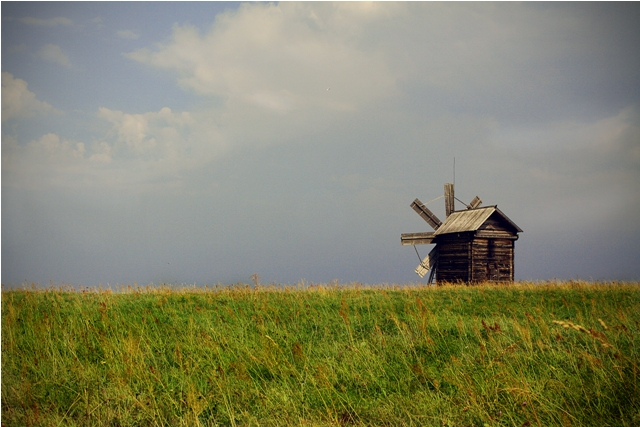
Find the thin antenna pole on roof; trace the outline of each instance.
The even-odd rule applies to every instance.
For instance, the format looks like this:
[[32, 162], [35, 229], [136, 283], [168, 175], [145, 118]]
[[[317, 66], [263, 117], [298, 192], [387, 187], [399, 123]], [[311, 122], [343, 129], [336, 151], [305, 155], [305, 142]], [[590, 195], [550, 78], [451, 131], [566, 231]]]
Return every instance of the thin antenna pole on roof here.
[[455, 189], [455, 158], [454, 156], [453, 163], [453, 183]]

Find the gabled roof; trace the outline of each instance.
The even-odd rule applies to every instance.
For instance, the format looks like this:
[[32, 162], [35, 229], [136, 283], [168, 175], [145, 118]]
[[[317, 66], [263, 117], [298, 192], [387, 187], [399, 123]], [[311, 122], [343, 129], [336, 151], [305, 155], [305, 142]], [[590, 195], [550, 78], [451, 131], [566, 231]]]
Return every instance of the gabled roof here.
[[476, 231], [495, 213], [501, 217], [518, 232], [522, 232], [522, 230], [497, 208], [497, 206], [489, 206], [485, 207], [453, 212], [435, 232], [434, 236], [452, 233]]

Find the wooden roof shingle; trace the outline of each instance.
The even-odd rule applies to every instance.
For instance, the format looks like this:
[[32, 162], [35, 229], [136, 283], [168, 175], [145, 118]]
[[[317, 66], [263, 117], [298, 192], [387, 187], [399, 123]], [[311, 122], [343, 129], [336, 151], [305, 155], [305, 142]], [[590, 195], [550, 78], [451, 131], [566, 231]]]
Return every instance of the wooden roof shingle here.
[[489, 206], [485, 207], [453, 212], [437, 230], [434, 234], [434, 236], [453, 233], [476, 231], [487, 221], [492, 214], [497, 213], [518, 232], [522, 232], [522, 230], [497, 208], [497, 206]]

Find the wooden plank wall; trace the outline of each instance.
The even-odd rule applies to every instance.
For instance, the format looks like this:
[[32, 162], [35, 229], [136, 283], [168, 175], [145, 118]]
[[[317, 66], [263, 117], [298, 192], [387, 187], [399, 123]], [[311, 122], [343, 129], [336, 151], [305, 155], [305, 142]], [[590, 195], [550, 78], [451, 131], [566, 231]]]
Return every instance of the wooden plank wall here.
[[472, 242], [471, 256], [472, 260], [470, 281], [513, 281], [513, 266], [514, 240], [510, 239], [499, 239], [477, 238]]
[[469, 273], [469, 265], [471, 245], [471, 237], [467, 232], [458, 236], [458, 234], [442, 236], [438, 239], [438, 256], [436, 272], [436, 282], [466, 282], [470, 280]]

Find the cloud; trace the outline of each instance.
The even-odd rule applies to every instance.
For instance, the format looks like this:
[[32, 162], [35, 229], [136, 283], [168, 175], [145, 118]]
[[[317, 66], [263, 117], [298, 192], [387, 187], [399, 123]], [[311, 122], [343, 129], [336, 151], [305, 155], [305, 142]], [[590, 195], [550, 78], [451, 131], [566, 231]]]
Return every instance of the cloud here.
[[[359, 26], [361, 19], [375, 25], [368, 6], [358, 6], [339, 4], [321, 5], [284, 4], [243, 6], [236, 12], [227, 12], [218, 16], [214, 25], [204, 35], [192, 26], [175, 26], [171, 41], [155, 50], [143, 49], [127, 54], [129, 58], [151, 65], [177, 71], [181, 86], [201, 95], [223, 97], [230, 104], [252, 105], [277, 112], [310, 109], [353, 110], [373, 100], [393, 93], [395, 83], [384, 57], [375, 52], [368, 51], [349, 41], [355, 31], [351, 25]], [[353, 15], [353, 21], [348, 26], [344, 14]]]
[[163, 188], [174, 186], [181, 181], [184, 174], [202, 167], [226, 152], [226, 144], [214, 125], [204, 121], [197, 122], [189, 112], [173, 112], [168, 108], [142, 114], [130, 114], [101, 107], [96, 116], [112, 125], [104, 135], [94, 135], [94, 142], [68, 140], [55, 133], [49, 133], [24, 145], [19, 144], [13, 136], [3, 136], [2, 164], [4, 184], [13, 187], [36, 188], [49, 188], [54, 186], [61, 190], [69, 188], [97, 188], [135, 191], [141, 186]]
[[3, 134], [2, 166], [3, 180], [3, 186], [24, 190], [50, 188], [75, 188], [84, 186], [86, 181], [91, 174], [84, 166], [86, 152], [85, 143], [63, 139], [58, 134], [48, 133], [24, 145], [20, 145], [14, 138]]
[[270, 91], [258, 91], [247, 96], [247, 99], [251, 104], [271, 110], [282, 112], [289, 112], [296, 104], [295, 96], [285, 90], [283, 90], [277, 93]]
[[[610, 113], [628, 105], [633, 95], [625, 94], [622, 87], [632, 83], [640, 61], [640, 56], [624, 54], [634, 50], [629, 41], [617, 39], [608, 23], [624, 20], [629, 11], [585, 5], [560, 7], [537, 6], [530, 4], [506, 4], [498, 6], [487, 4], [396, 3], [284, 3], [276, 4], [244, 4], [239, 9], [218, 15], [213, 25], [205, 33], [189, 25], [175, 25], [170, 42], [128, 53], [127, 57], [143, 63], [174, 71], [181, 86], [199, 95], [220, 97], [231, 107], [235, 105], [252, 105], [276, 112], [308, 110], [354, 111], [375, 103], [401, 102], [408, 108], [419, 108], [430, 115], [449, 110], [457, 114], [484, 114], [503, 120], [533, 123], [578, 114], [593, 114], [599, 104], [612, 103]], [[606, 78], [608, 71], [621, 78], [617, 81]], [[621, 95], [613, 102], [613, 93]], [[620, 47], [611, 51], [612, 44]]]
[[121, 30], [116, 32], [116, 35], [121, 38], [134, 40], [139, 38], [140, 36], [139, 34], [131, 30]]
[[29, 25], [42, 26], [50, 27], [63, 26], [69, 26], [73, 25], [73, 20], [63, 17], [58, 17], [47, 19], [45, 19], [30, 17], [19, 18], [19, 22]]
[[[422, 152], [426, 160], [458, 155], [479, 159], [473, 166], [486, 175], [479, 178], [489, 187], [502, 188], [537, 183], [559, 199], [572, 190], [580, 201], [588, 197], [585, 188], [598, 188], [599, 195], [607, 192], [590, 169], [612, 168], [616, 160], [625, 163], [624, 176], [610, 171], [602, 183], [628, 182], [637, 177], [637, 163], [629, 163], [638, 156], [637, 124], [639, 119], [633, 98], [601, 96], [593, 87], [611, 87], [612, 81], [603, 77], [612, 72], [632, 88], [639, 60], [627, 54], [635, 49], [630, 43], [619, 39], [609, 22], [624, 22], [625, 10], [589, 6], [536, 7], [530, 4], [506, 4], [499, 7], [485, 4], [395, 3], [283, 3], [277, 4], [247, 4], [219, 15], [211, 27], [203, 32], [191, 26], [174, 26], [172, 39], [151, 49], [142, 49], [126, 55], [131, 59], [175, 72], [180, 86], [223, 105], [212, 111], [212, 120], [224, 119], [225, 138], [235, 147], [249, 143], [255, 147], [311, 141], [336, 148], [358, 142], [368, 149], [357, 154], [363, 162], [382, 163], [379, 152], [389, 152], [386, 162], [397, 156], [423, 158], [408, 151]], [[522, 181], [492, 183], [512, 174]], [[383, 139], [398, 141], [393, 151]], [[408, 138], [424, 141], [424, 145], [408, 142]], [[532, 188], [532, 197], [543, 192]], [[610, 46], [620, 47], [615, 55]]]
[[149, 114], [144, 115], [138, 114], [125, 114], [120, 111], [113, 111], [106, 108], [100, 108], [98, 116], [113, 123], [115, 129], [118, 135], [118, 140], [125, 143], [129, 147], [140, 153], [151, 150], [156, 144], [155, 138], [149, 136], [149, 128], [148, 124], [149, 118]]
[[489, 145], [484, 146], [485, 154], [476, 160], [481, 163], [490, 161], [488, 157], [500, 155], [502, 160], [494, 163], [492, 174], [498, 179], [499, 175], [508, 176], [518, 185], [512, 185], [507, 198], [523, 203], [520, 215], [537, 226], [558, 227], [569, 229], [577, 227], [598, 227], [602, 230], [615, 228], [627, 223], [635, 211], [640, 210], [640, 197], [636, 190], [640, 177], [640, 114], [637, 107], [626, 107], [613, 116], [589, 121], [559, 121], [540, 127], [501, 128], [491, 136]]
[[589, 150], [601, 155], [621, 149], [629, 150], [624, 156], [629, 160], [640, 164], [640, 160], [633, 149], [640, 147], [640, 136], [639, 132], [640, 114], [636, 106], [629, 106], [619, 111], [615, 116], [605, 117], [594, 121], [578, 120], [568, 120], [552, 121], [543, 126], [526, 126], [502, 127], [492, 141], [496, 146], [515, 150], [521, 150], [528, 153], [551, 153], [568, 152], [575, 153], [580, 151]]
[[[626, 103], [613, 110], [585, 116], [578, 111], [590, 96], [587, 87], [598, 84], [601, 72], [592, 71], [591, 45], [601, 51], [612, 38], [600, 24], [590, 25], [595, 9], [534, 7], [526, 4], [509, 4], [498, 7], [484, 4], [380, 3], [284, 3], [276, 4], [247, 4], [219, 15], [205, 32], [188, 25], [176, 25], [168, 42], [127, 54], [131, 59], [176, 73], [179, 85], [212, 103], [192, 112], [175, 113], [168, 109], [140, 114], [101, 108], [97, 116], [111, 124], [109, 134], [86, 143], [88, 159], [117, 167], [124, 158], [152, 164], [171, 164], [172, 171], [201, 165], [230, 150], [293, 144], [310, 144], [311, 139], [327, 146], [366, 144], [370, 152], [388, 149], [390, 139], [426, 138], [430, 156], [480, 151], [480, 147], [509, 152], [514, 163], [520, 162], [519, 151], [545, 156], [550, 152], [603, 143], [592, 142], [594, 134], [609, 135], [622, 125], [613, 118], [630, 104]], [[633, 68], [634, 61], [611, 57], [611, 67]], [[48, 45], [52, 57], [70, 63], [58, 46]], [[428, 148], [399, 141], [397, 152], [408, 146], [422, 151]], [[579, 76], [582, 87], [566, 85], [571, 76]], [[584, 58], [588, 65], [576, 68], [575, 60]], [[384, 136], [372, 134], [372, 129], [388, 132]], [[131, 30], [122, 30], [119, 36], [132, 36]], [[630, 112], [627, 123], [638, 119]], [[589, 106], [601, 101], [595, 96]]]
[[137, 154], [149, 154], [164, 151], [171, 151], [179, 148], [181, 141], [189, 132], [194, 120], [188, 112], [174, 113], [166, 107], [157, 112], [151, 112], [143, 114], [128, 114], [121, 111], [104, 108], [99, 108], [98, 117], [111, 122], [113, 126], [112, 130], [117, 136], [117, 142], [124, 143], [128, 150]]
[[16, 78], [10, 73], [6, 72], [2, 72], [2, 121], [18, 118], [24, 118], [33, 116], [39, 114], [47, 114], [55, 111], [51, 105], [45, 102], [37, 100], [35, 94], [28, 90], [26, 81]]
[[70, 158], [80, 159], [84, 158], [85, 152], [84, 143], [80, 142], [62, 141], [58, 135], [51, 133], [44, 135], [38, 140], [28, 144], [28, 149], [38, 153], [50, 159], [61, 157], [62, 158], [72, 157]]
[[61, 65], [65, 67], [71, 67], [71, 64], [66, 53], [58, 46], [53, 44], [47, 44], [40, 49], [37, 54], [38, 57], [48, 62], [57, 64]]
[[103, 142], [96, 143], [93, 149], [93, 152], [89, 158], [90, 163], [91, 162], [106, 163], [110, 163], [112, 160], [111, 151], [112, 153], [112, 146], [106, 142], [102, 141]]

